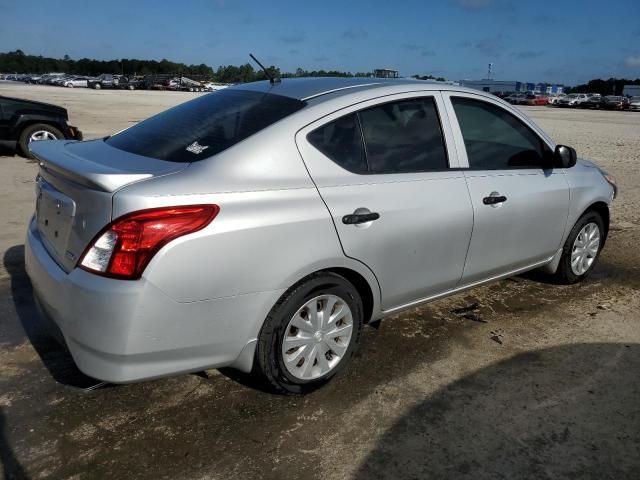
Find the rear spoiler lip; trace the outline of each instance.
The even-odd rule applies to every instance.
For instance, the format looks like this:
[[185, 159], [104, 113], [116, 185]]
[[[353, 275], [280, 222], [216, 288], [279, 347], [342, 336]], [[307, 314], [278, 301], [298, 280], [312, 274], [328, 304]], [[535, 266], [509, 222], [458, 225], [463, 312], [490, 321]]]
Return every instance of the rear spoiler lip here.
[[[55, 141], [33, 142], [29, 145], [29, 149], [39, 163], [40, 168], [52, 175], [66, 179], [75, 183], [92, 189], [112, 193], [123, 187], [142, 180], [177, 171], [178, 164], [173, 165], [174, 171], [165, 171], [160, 167], [155, 173], [128, 172], [117, 169], [108, 164], [94, 161], [89, 157], [79, 156], [66, 147], [74, 144], [99, 142], [106, 147], [102, 139], [85, 142], [79, 142], [64, 140]], [[127, 156], [131, 154], [112, 149], [120, 154]], [[180, 164], [179, 170], [186, 168], [189, 164]], [[136, 164], [136, 158], [131, 158], [130, 164]], [[132, 155], [138, 159], [151, 160], [146, 158]], [[85, 167], [79, 171], [78, 167]]]

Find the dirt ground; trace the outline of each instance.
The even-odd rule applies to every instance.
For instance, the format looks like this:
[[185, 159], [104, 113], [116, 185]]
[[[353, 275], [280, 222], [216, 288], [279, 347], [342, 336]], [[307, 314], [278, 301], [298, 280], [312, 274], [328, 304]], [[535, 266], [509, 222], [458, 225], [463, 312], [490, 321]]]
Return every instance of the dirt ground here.
[[[88, 391], [82, 389], [95, 383], [75, 370], [68, 354], [47, 337], [38, 321], [23, 264], [23, 236], [33, 207], [36, 164], [5, 151], [0, 158], [0, 470], [6, 478], [91, 479], [95, 478], [268, 479], [530, 478], [637, 479], [640, 468], [640, 250], [636, 247], [640, 239], [640, 113], [563, 110], [533, 106], [524, 110], [558, 142], [574, 146], [581, 156], [595, 161], [618, 177], [621, 192], [612, 209], [612, 233], [592, 277], [578, 286], [556, 286], [537, 273], [516, 277], [470, 291], [384, 320], [379, 329], [366, 327], [360, 351], [349, 369], [326, 387], [305, 397], [281, 397], [257, 390], [246, 377], [219, 371]], [[0, 94], [47, 101], [68, 107], [72, 124], [79, 126], [88, 138], [109, 134], [198, 94], [159, 92], [98, 91], [0, 83]]]

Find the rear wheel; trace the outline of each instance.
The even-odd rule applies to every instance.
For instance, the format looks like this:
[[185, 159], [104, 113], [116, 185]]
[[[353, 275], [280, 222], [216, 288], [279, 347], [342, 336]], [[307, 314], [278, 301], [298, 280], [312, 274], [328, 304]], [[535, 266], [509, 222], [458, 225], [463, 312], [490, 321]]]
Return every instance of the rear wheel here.
[[571, 284], [579, 282], [588, 277], [592, 271], [603, 245], [605, 232], [604, 223], [601, 216], [597, 212], [591, 211], [583, 215], [574, 226], [569, 235], [564, 245], [562, 255], [558, 269], [556, 273], [556, 278], [566, 284]]
[[363, 321], [362, 300], [355, 287], [343, 277], [333, 273], [318, 273], [310, 276], [287, 291], [270, 312], [259, 335], [256, 353], [254, 372], [263, 378], [273, 390], [284, 394], [305, 393], [322, 386], [346, 366], [353, 355], [359, 342]]
[[36, 141], [64, 139], [64, 134], [56, 128], [47, 124], [36, 124], [26, 127], [21, 134], [19, 140], [19, 145], [21, 153], [26, 157], [30, 158], [34, 158], [29, 151], [28, 146], [31, 143]]

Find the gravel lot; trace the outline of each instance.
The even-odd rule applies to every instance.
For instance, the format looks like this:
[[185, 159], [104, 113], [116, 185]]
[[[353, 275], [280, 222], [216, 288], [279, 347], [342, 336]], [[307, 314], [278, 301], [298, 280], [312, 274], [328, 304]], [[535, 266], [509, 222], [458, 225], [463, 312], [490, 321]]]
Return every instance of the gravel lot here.
[[[640, 300], [640, 213], [640, 113], [562, 110], [538, 106], [523, 109], [558, 142], [574, 146], [580, 156], [595, 161], [618, 177], [621, 192], [612, 209], [612, 232], [594, 275], [580, 286], [555, 286], [535, 274], [508, 279], [412, 310], [383, 321], [380, 329], [366, 328], [361, 349], [350, 369], [325, 388], [305, 397], [280, 397], [253, 389], [250, 379], [228, 372], [209, 371], [206, 375], [189, 375], [143, 383], [84, 391], [93, 382], [77, 372], [67, 353], [49, 340], [38, 323], [23, 265], [23, 235], [32, 210], [36, 164], [4, 150], [0, 155], [0, 411], [0, 470], [8, 478], [177, 478], [186, 479], [305, 478], [364, 479], [387, 478], [637, 478], [640, 465], [640, 331], [638, 327]], [[0, 82], [0, 94], [52, 102], [69, 108], [71, 119], [90, 139], [111, 133], [198, 94], [166, 92], [92, 91]], [[476, 315], [459, 313], [468, 306]]]

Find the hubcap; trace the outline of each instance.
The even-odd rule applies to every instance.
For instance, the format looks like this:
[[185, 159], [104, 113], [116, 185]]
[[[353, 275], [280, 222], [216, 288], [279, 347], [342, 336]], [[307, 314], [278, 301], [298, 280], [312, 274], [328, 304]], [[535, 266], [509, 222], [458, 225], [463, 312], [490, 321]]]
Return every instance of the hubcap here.
[[39, 141], [46, 140], [55, 140], [57, 139], [55, 135], [54, 136], [51, 132], [44, 130], [40, 130], [42, 131], [37, 131], [32, 134], [29, 139], [29, 142]]
[[332, 371], [342, 359], [346, 353], [352, 337], [353, 325], [352, 313], [346, 302], [336, 295], [321, 295], [306, 302], [295, 314], [288, 324], [282, 343], [282, 355], [287, 371], [296, 378], [302, 380], [310, 380], [318, 378]]
[[572, 270], [575, 275], [582, 275], [590, 269], [594, 262], [598, 252], [600, 244], [600, 234], [599, 227], [594, 223], [589, 223], [581, 229], [574, 242], [571, 257], [571, 266]]

